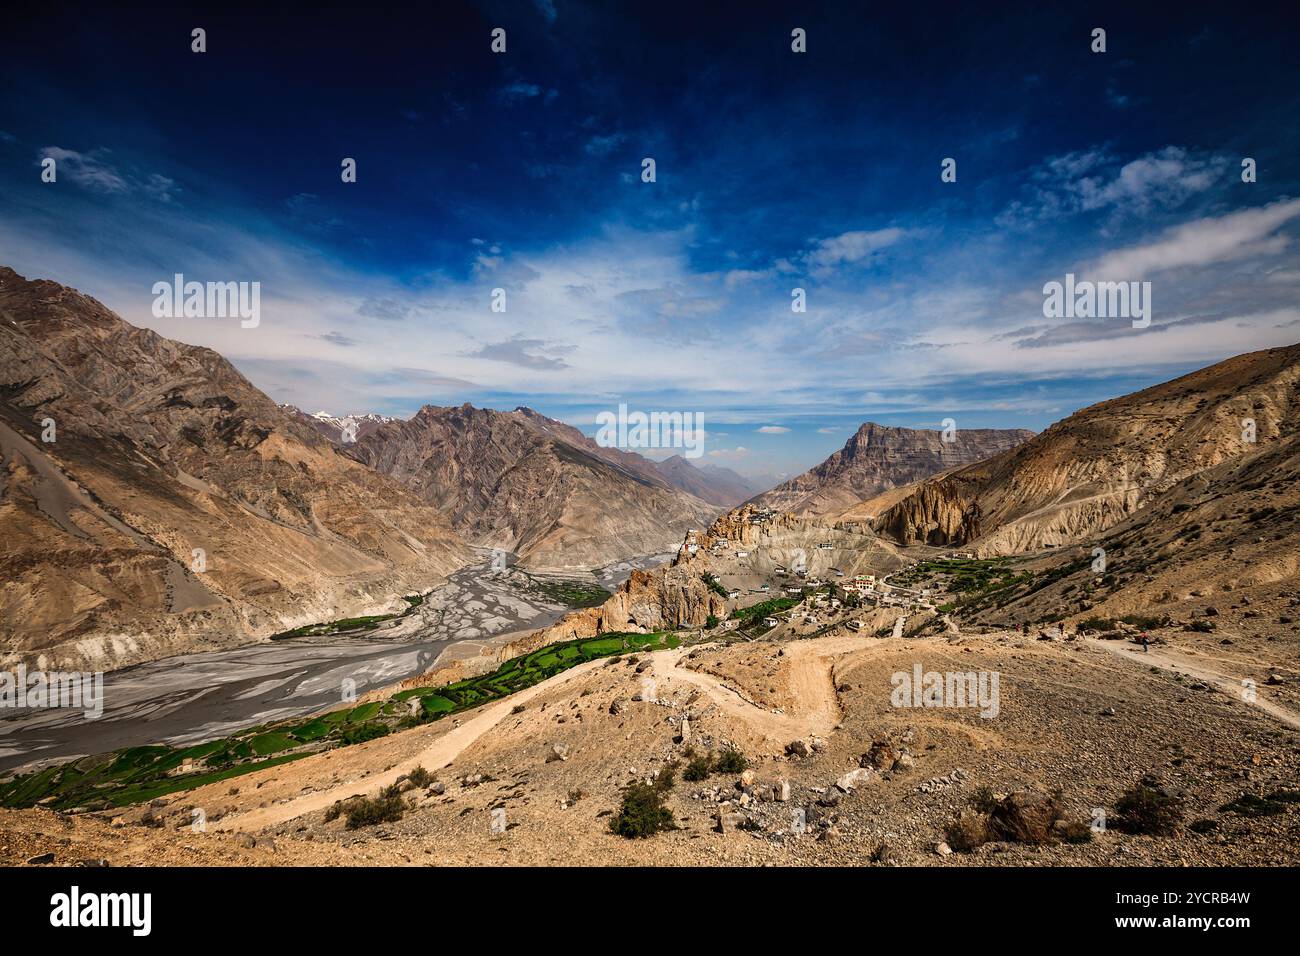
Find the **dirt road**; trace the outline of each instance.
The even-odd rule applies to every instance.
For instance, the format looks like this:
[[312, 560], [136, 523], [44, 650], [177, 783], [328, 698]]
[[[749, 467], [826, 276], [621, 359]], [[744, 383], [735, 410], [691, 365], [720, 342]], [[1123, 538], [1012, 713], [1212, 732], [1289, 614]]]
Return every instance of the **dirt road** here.
[[1241, 680], [1212, 669], [1201, 662], [1191, 662], [1178, 652], [1152, 645], [1146, 653], [1139, 647], [1116, 641], [1105, 641], [1091, 638], [1086, 641], [1093, 646], [1100, 647], [1117, 656], [1127, 658], [1139, 663], [1192, 677], [1214, 686], [1231, 698], [1249, 706], [1255, 707], [1294, 729], [1300, 729], [1300, 716], [1264, 696], [1260, 688], [1253, 688], [1253, 694], [1247, 694]]
[[325, 790], [307, 794], [284, 803], [228, 816], [213, 824], [212, 829], [254, 831], [280, 824], [306, 814], [326, 809], [336, 802], [353, 796], [374, 793], [420, 766], [431, 772], [441, 770], [450, 764], [481, 737], [490, 731], [516, 707], [522, 705], [539, 694], [550, 691], [605, 664], [604, 658], [578, 665], [530, 688], [523, 690], [487, 707], [457, 727], [440, 737], [416, 756], [396, 765], [383, 773]]

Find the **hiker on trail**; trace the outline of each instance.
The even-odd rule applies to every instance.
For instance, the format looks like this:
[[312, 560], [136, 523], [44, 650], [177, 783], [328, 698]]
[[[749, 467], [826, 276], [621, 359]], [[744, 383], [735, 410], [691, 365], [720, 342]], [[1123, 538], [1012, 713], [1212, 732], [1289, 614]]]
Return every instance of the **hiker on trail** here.
[[1146, 632], [1142, 632], [1141, 637], [1141, 644], [1143, 648], [1144, 653], [1148, 653], [1148, 646], [1149, 642]]

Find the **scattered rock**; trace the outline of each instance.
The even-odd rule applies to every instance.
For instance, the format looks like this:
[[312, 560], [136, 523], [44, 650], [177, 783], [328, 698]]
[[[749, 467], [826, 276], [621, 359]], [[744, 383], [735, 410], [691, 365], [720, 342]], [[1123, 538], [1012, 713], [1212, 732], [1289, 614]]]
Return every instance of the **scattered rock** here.
[[879, 776], [873, 768], [858, 768], [843, 775], [836, 782], [836, 787], [845, 792], [850, 792], [859, 787], [875, 781]]

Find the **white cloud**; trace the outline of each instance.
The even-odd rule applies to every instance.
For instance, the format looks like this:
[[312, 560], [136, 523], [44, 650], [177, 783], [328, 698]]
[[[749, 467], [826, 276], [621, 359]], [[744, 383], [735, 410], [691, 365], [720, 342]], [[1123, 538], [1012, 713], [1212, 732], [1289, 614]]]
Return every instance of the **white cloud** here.
[[1273, 255], [1283, 251], [1288, 245], [1288, 236], [1275, 234], [1279, 227], [1300, 215], [1300, 198], [1220, 216], [1203, 218], [1169, 229], [1158, 239], [1111, 252], [1100, 257], [1084, 274], [1114, 281], [1133, 281], [1161, 272], [1182, 268], [1203, 268], [1210, 265]]
[[784, 434], [790, 432], [790, 428], [781, 426], [771, 425], [765, 425], [755, 430], [758, 432], [764, 434]]
[[875, 253], [896, 243], [908, 235], [908, 231], [892, 227], [873, 231], [849, 231], [833, 237], [816, 240], [812, 249], [802, 258], [805, 264], [814, 275], [824, 275], [841, 265], [861, 262]]

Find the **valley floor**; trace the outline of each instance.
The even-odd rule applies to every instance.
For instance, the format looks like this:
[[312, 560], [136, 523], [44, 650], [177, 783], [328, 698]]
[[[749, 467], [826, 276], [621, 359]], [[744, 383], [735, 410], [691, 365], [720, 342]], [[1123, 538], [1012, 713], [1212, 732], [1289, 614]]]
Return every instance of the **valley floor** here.
[[77, 711], [52, 709], [17, 714], [0, 720], [0, 774], [25, 766], [38, 765], [145, 744], [162, 743], [178, 746], [215, 738], [242, 728], [339, 706], [343, 698], [345, 680], [358, 696], [425, 672], [440, 662], [491, 654], [495, 645], [558, 619], [569, 609], [532, 588], [530, 581], [515, 572], [493, 573], [487, 563], [462, 568], [433, 590], [411, 615], [371, 631], [286, 639], [229, 650], [173, 657], [108, 674], [104, 682], [105, 712], [99, 719], [87, 720]]
[[[445, 720], [114, 813], [65, 815], [43, 810], [0, 811], [0, 861], [16, 864], [52, 851], [55, 864], [104, 859], [112, 864], [499, 865], [556, 864], [777, 865], [1294, 865], [1300, 861], [1300, 735], [1287, 670], [1282, 687], [1260, 685], [1253, 701], [1235, 690], [1251, 664], [1238, 641], [1234, 666], [1219, 666], [1207, 651], [1171, 632], [1147, 654], [1119, 642], [1035, 640], [1013, 632], [885, 640], [834, 632], [815, 639], [704, 644], [583, 664], [509, 698]], [[988, 843], [972, 852], [943, 853], [946, 828], [983, 788], [996, 795], [1022, 791], [1059, 795], [1067, 820], [1089, 824], [1103, 811], [1109, 824], [1083, 843]], [[924, 671], [998, 673], [998, 715], [984, 719], [975, 709], [893, 706], [895, 674]], [[614, 836], [607, 825], [625, 787], [676, 763], [675, 784], [666, 795], [678, 829], [635, 841]], [[1173, 836], [1123, 833], [1115, 807], [1124, 791], [1146, 776], [1183, 798], [1186, 816]], [[396, 783], [405, 789], [402, 819], [354, 830], [325, 813], [338, 800]], [[756, 778], [750, 799], [734, 772], [691, 783], [681, 777], [688, 756], [733, 744], [747, 755]], [[910, 756], [838, 788], [874, 746]], [[1292, 794], [1257, 816], [1238, 797]], [[1277, 658], [1296, 659], [1294, 636], [1256, 672], [1278, 671]], [[417, 786], [401, 779], [418, 765], [440, 783]], [[790, 784], [788, 801], [766, 788]], [[718, 832], [719, 811], [731, 822]], [[207, 823], [196, 833], [196, 810]]]

